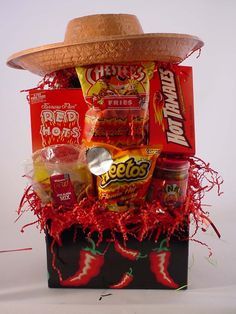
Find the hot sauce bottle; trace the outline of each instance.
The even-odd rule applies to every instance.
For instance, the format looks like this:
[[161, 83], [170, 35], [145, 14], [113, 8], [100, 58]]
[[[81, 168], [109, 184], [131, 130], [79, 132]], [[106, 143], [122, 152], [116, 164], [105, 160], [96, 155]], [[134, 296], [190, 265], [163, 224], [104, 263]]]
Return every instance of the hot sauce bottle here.
[[149, 196], [149, 200], [159, 200], [162, 206], [172, 209], [180, 208], [184, 203], [186, 199], [186, 195], [188, 182], [188, 171], [190, 166], [189, 161], [185, 160], [165, 158], [162, 158], [157, 161], [152, 180], [151, 189]]

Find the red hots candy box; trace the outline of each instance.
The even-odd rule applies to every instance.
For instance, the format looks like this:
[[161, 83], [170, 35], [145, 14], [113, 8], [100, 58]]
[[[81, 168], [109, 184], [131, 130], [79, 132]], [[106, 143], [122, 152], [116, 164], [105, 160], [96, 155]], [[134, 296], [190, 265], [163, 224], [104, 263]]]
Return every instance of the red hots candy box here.
[[86, 110], [81, 89], [58, 89], [50, 90], [34, 89], [29, 91], [29, 97], [31, 120], [32, 148], [33, 152], [44, 147], [57, 144], [72, 144], [77, 145], [81, 143], [84, 126], [84, 118]]

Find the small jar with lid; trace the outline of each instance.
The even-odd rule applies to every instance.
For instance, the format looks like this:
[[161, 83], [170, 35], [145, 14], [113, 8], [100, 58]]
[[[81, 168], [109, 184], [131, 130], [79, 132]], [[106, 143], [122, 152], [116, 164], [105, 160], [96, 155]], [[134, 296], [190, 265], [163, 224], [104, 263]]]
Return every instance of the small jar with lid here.
[[182, 159], [158, 158], [153, 176], [153, 177], [149, 199], [152, 200], [159, 200], [162, 206], [172, 209], [180, 208], [184, 203], [186, 199], [187, 190], [188, 182], [188, 174], [190, 165], [189, 161]]

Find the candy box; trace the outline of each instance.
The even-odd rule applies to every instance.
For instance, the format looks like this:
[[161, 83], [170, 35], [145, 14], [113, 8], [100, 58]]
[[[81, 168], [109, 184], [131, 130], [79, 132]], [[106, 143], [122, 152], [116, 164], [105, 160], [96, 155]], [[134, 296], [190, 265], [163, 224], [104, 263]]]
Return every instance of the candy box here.
[[79, 144], [81, 140], [84, 123], [85, 107], [84, 100], [81, 89], [65, 89], [43, 90], [34, 89], [29, 91], [29, 97], [31, 120], [32, 146], [33, 152], [46, 146], [58, 144]]
[[[96, 233], [88, 239], [87, 234], [78, 228], [72, 227], [62, 233], [62, 245], [56, 244], [50, 236], [46, 233], [48, 278], [48, 286], [51, 288], [98, 288], [105, 289], [109, 288], [146, 289], [186, 289], [187, 285], [188, 249], [188, 241], [180, 240], [176, 237], [172, 237], [167, 248], [166, 238], [160, 237], [157, 243], [152, 239], [147, 239], [140, 242], [131, 236], [125, 245], [120, 234], [116, 234], [116, 241], [110, 241], [109, 232], [105, 233], [103, 241], [99, 244], [95, 245], [98, 239]], [[185, 234], [187, 239], [188, 231], [186, 226]]]
[[194, 118], [193, 88], [192, 75], [192, 68], [185, 66], [178, 66], [172, 65], [166, 66], [158, 66], [157, 71], [155, 71], [152, 80], [150, 81], [149, 124], [149, 145], [162, 144], [163, 146], [163, 153], [179, 154], [191, 156], [195, 155], [195, 141]]

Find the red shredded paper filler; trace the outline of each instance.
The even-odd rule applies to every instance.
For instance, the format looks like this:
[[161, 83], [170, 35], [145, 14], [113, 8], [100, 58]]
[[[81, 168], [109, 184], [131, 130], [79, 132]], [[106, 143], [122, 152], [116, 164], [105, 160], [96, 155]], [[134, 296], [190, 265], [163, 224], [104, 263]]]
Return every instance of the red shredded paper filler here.
[[26, 227], [35, 224], [42, 230], [46, 231], [53, 237], [54, 241], [61, 245], [61, 235], [64, 230], [69, 229], [72, 225], [76, 225], [86, 231], [90, 237], [95, 231], [99, 234], [98, 242], [103, 241], [103, 232], [109, 229], [114, 240], [116, 232], [123, 234], [122, 235], [125, 242], [130, 235], [140, 241], [153, 236], [156, 242], [160, 235], [165, 234], [169, 239], [174, 233], [181, 239], [187, 223], [195, 225], [194, 233], [188, 238], [200, 243], [200, 241], [193, 239], [200, 227], [204, 232], [211, 225], [219, 238], [220, 236], [219, 232], [209, 217], [209, 212], [204, 210], [205, 205], [203, 205], [202, 201], [206, 193], [216, 188], [217, 194], [221, 195], [221, 187], [223, 180], [216, 171], [211, 168], [209, 164], [196, 157], [190, 157], [189, 183], [188, 186], [187, 198], [181, 209], [171, 212], [157, 201], [151, 203], [143, 201], [134, 209], [123, 212], [117, 212], [107, 211], [104, 201], [93, 198], [85, 198], [77, 204], [75, 204], [71, 210], [67, 210], [61, 206], [55, 209], [51, 203], [43, 204], [31, 185], [26, 189], [19, 206], [18, 213], [19, 217], [26, 211], [31, 211], [37, 218], [35, 221], [25, 225], [21, 231], [23, 232]]

